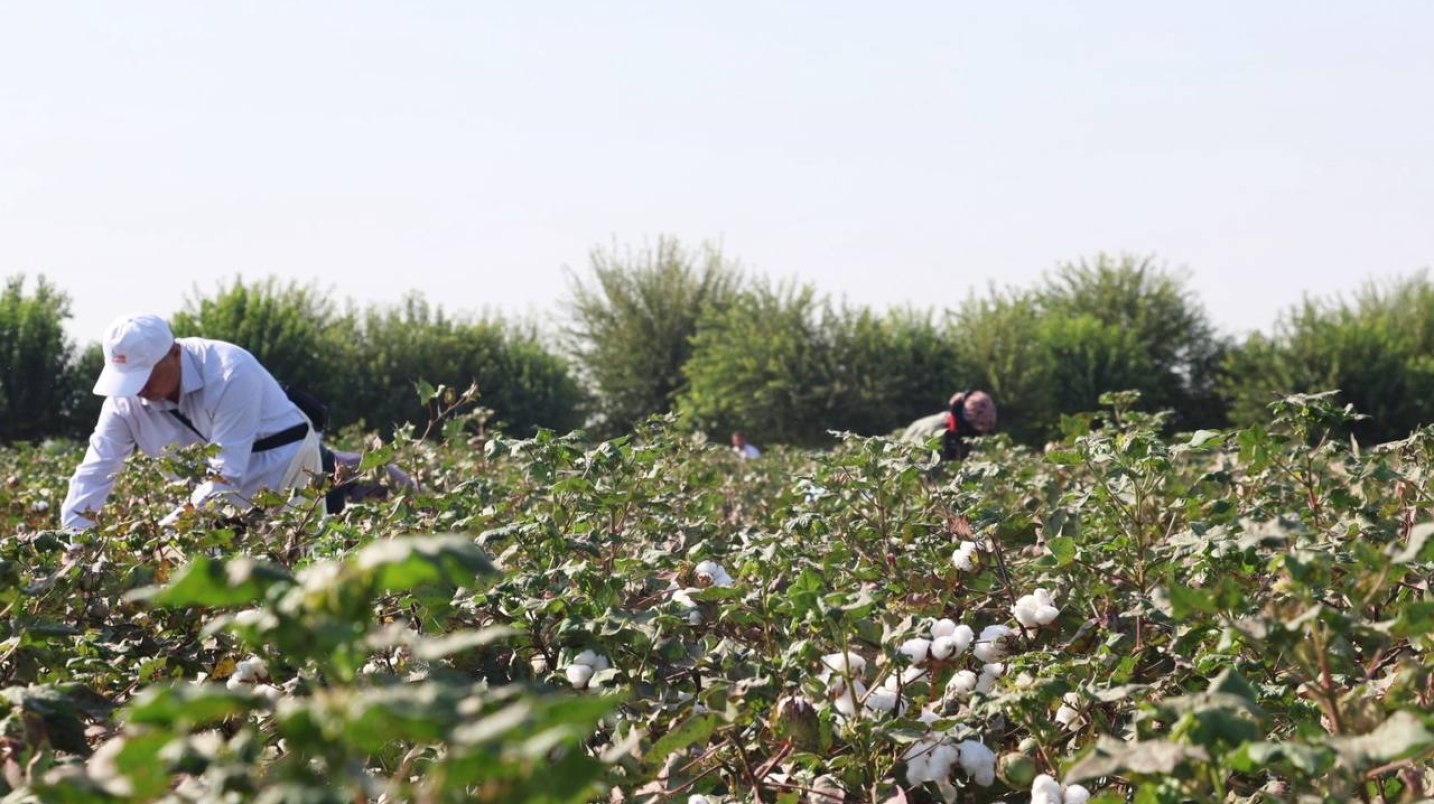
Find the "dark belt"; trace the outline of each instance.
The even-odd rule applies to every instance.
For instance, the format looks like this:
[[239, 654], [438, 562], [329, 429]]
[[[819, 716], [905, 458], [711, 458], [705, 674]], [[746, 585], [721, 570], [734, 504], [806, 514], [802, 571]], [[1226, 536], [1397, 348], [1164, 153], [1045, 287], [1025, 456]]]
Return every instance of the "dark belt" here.
[[302, 440], [307, 436], [310, 426], [307, 422], [302, 422], [291, 427], [252, 442], [252, 452], [262, 452], [267, 451]]

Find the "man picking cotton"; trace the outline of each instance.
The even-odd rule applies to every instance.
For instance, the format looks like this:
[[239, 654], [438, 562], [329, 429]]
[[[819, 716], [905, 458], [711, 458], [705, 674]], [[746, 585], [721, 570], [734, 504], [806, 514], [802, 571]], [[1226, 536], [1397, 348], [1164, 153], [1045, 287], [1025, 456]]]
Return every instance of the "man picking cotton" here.
[[[73, 474], [61, 512], [62, 527], [80, 529], [92, 527], [127, 457], [136, 450], [155, 458], [168, 449], [206, 443], [217, 445], [218, 453], [208, 459], [208, 476], [196, 485], [188, 501], [196, 507], [217, 509], [228, 504], [242, 511], [253, 507], [249, 500], [261, 489], [281, 490], [305, 486], [321, 474], [320, 436], [274, 378], [248, 351], [231, 343], [203, 338], [175, 338], [167, 322], [153, 315], [122, 316], [105, 331], [103, 345], [105, 364], [93, 392], [106, 398], [83, 460]], [[160, 523], [169, 525], [184, 509], [183, 504]]]

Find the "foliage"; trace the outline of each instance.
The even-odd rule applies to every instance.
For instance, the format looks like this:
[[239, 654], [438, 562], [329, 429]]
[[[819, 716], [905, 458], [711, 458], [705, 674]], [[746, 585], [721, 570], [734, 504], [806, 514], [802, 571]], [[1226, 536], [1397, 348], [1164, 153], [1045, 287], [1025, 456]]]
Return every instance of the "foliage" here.
[[1351, 299], [1307, 300], [1281, 317], [1272, 336], [1254, 334], [1227, 358], [1226, 392], [1231, 398], [1231, 419], [1247, 425], [1265, 419], [1268, 405], [1283, 394], [1311, 392], [1328, 388], [1340, 388], [1342, 398], [1370, 417], [1350, 423], [1349, 431], [1365, 444], [1401, 438], [1434, 417], [1434, 288], [1425, 272], [1385, 284], [1368, 283]]
[[344, 362], [344, 382], [340, 396], [349, 412], [362, 415], [361, 423], [387, 434], [403, 424], [423, 425], [428, 416], [416, 391], [423, 385], [463, 388], [476, 382], [482, 404], [493, 411], [499, 428], [516, 435], [530, 435], [540, 427], [565, 430], [579, 425], [582, 394], [564, 361], [545, 347], [534, 329], [495, 318], [477, 319], [450, 316], [416, 294], [410, 294], [398, 305], [368, 308], [359, 319]]
[[1416, 801], [1434, 785], [1434, 679], [1427, 577], [1434, 568], [1434, 430], [1361, 451], [1340, 435], [1358, 414], [1328, 393], [1281, 398], [1265, 425], [1168, 437], [1168, 414], [1140, 413], [1136, 393], [1106, 394], [1102, 409], [1068, 417], [1065, 445], [1041, 456], [997, 435], [957, 467], [889, 438], [846, 435], [828, 452], [775, 451], [746, 462], [658, 418], [613, 441], [540, 431], [531, 439], [491, 438], [480, 453], [454, 441], [372, 441], [366, 465], [398, 459], [426, 489], [316, 521], [317, 496], [236, 530], [224, 520], [193, 517], [169, 533], [152, 524], [172, 502], [157, 472], [126, 472], [104, 523], [84, 534], [51, 530], [73, 453], [23, 445], [2, 452], [0, 568], [0, 781], [14, 801], [194, 799], [664, 801], [699, 795], [718, 801], [1018, 801], [1050, 788], [1065, 800], [1169, 802]]
[[648, 416], [668, 413], [687, 385], [682, 371], [692, 352], [691, 340], [704, 313], [726, 310], [743, 279], [739, 268], [710, 243], [691, 253], [674, 238], [661, 237], [653, 249], [618, 254], [616, 248], [591, 252], [591, 278], [570, 277], [570, 298], [565, 304], [568, 317], [565, 345], [594, 396], [593, 431], [611, 435], [628, 432]]
[[737, 303], [703, 316], [693, 343], [693, 354], [684, 368], [690, 384], [679, 400], [679, 413], [708, 430], [742, 429], [759, 442], [814, 445], [831, 443], [830, 431], [843, 430], [869, 434], [891, 432], [910, 420], [942, 407], [956, 385], [954, 349], [928, 314], [899, 309], [878, 317], [868, 309], [836, 305], [809, 285], [755, 283], [737, 296]]
[[0, 442], [31, 440], [70, 431], [74, 403], [81, 381], [71, 367], [72, 346], [64, 331], [64, 322], [70, 315], [70, 298], [41, 276], [30, 294], [25, 291], [26, 277], [20, 275], [8, 278], [0, 295]]

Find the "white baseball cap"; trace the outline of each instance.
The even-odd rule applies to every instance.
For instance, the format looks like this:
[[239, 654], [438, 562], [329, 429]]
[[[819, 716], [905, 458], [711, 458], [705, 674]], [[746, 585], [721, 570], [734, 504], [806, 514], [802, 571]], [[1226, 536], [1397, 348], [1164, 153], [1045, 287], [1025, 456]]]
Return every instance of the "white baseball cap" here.
[[152, 314], [122, 316], [106, 329], [102, 345], [105, 361], [104, 367], [93, 389], [94, 394], [109, 397], [136, 396], [145, 386], [155, 365], [165, 357], [175, 340], [169, 325], [162, 319]]

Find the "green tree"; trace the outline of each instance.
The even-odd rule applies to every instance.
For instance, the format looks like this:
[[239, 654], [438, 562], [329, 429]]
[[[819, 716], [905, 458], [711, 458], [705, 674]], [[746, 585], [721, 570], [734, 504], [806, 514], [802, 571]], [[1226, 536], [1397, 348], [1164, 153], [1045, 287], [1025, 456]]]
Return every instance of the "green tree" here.
[[388, 433], [401, 424], [425, 425], [427, 411], [416, 390], [420, 382], [463, 389], [476, 382], [479, 388], [479, 404], [494, 410], [494, 424], [512, 435], [531, 436], [540, 426], [564, 433], [580, 425], [583, 400], [580, 387], [563, 358], [545, 347], [535, 328], [494, 318], [451, 317], [413, 292], [398, 305], [368, 308], [361, 316], [347, 356], [343, 397], [356, 410], [361, 411], [364, 425]]
[[[1223, 425], [1223, 404], [1219, 396], [1219, 368], [1225, 348], [1202, 306], [1186, 284], [1185, 279], [1157, 266], [1151, 258], [1098, 256], [1093, 260], [1061, 266], [1034, 294], [1041, 314], [1063, 316], [1067, 322], [1086, 315], [1108, 328], [1129, 332], [1145, 353], [1141, 359], [1121, 348], [1135, 362], [1126, 367], [1109, 367], [1119, 377], [1137, 377], [1145, 406], [1175, 411], [1175, 424], [1183, 428]], [[1087, 326], [1081, 331], [1090, 336], [1094, 331]]]
[[956, 353], [960, 389], [984, 389], [995, 399], [999, 412], [999, 429], [1024, 443], [1041, 443], [1057, 424], [1058, 416], [1053, 405], [1047, 373], [1050, 367], [1049, 357], [1039, 346], [1042, 342], [1041, 314], [1031, 293], [993, 288], [984, 296], [971, 296], [952, 314], [948, 328]]
[[1287, 394], [1340, 390], [1340, 399], [1371, 418], [1349, 424], [1349, 431], [1362, 442], [1372, 443], [1399, 438], [1434, 418], [1434, 287], [1425, 271], [1386, 283], [1367, 283], [1350, 298], [1307, 299], [1281, 316], [1271, 336], [1255, 333], [1227, 357], [1225, 386], [1235, 422], [1246, 425], [1265, 422], [1269, 416], [1269, 404]]
[[26, 293], [24, 275], [7, 278], [0, 296], [0, 438], [4, 442], [38, 439], [68, 431], [76, 390], [82, 381], [72, 369], [72, 345], [64, 332], [64, 321], [70, 317], [70, 298], [40, 276], [32, 293]]
[[571, 298], [564, 304], [569, 319], [564, 331], [566, 349], [593, 394], [594, 429], [603, 434], [625, 432], [650, 415], [669, 412], [687, 384], [682, 370], [691, 354], [698, 321], [706, 312], [725, 310], [743, 281], [739, 267], [725, 259], [718, 248], [706, 243], [694, 253], [686, 249], [674, 238], [662, 237], [653, 249], [641, 251], [594, 250], [591, 255], [591, 276], [585, 280], [570, 274]]
[[354, 419], [356, 412], [347, 409], [339, 390], [345, 339], [353, 324], [337, 311], [328, 293], [311, 284], [281, 283], [273, 277], [249, 283], [238, 277], [211, 297], [192, 295], [170, 322], [177, 336], [199, 336], [232, 342], [250, 351], [280, 382], [301, 386], [332, 401], [334, 421]]

